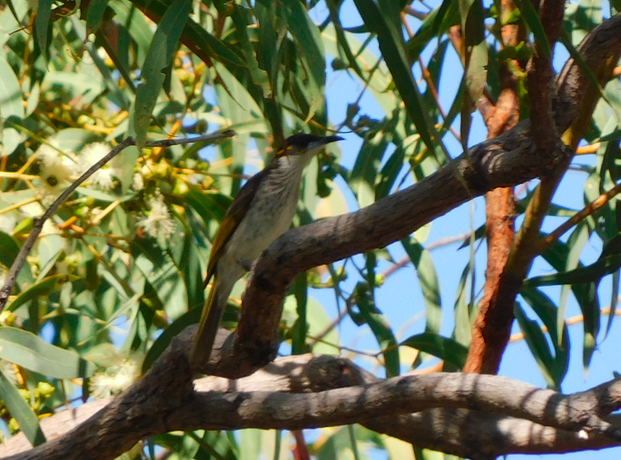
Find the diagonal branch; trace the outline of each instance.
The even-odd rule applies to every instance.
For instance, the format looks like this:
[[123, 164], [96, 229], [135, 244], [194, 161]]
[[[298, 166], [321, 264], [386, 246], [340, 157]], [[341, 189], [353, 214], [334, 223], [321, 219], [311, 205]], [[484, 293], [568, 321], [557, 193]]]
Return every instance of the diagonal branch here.
[[[567, 149], [541, 151], [532, 139], [529, 121], [524, 121], [506, 133], [477, 145], [432, 175], [405, 190], [398, 192], [356, 212], [321, 220], [300, 228], [289, 231], [273, 243], [258, 260], [244, 296], [238, 330], [224, 343], [220, 343], [210, 362], [200, 370], [206, 373], [230, 377], [246, 375], [274, 359], [279, 341], [278, 330], [284, 296], [290, 283], [297, 274], [316, 266], [336, 261], [356, 254], [388, 245], [405, 237], [421, 226], [476, 196], [499, 187], [514, 186], [556, 169], [569, 159]], [[586, 62], [603, 81], [609, 78], [611, 71], [607, 65], [608, 61], [616, 61], [621, 53], [621, 15], [617, 15], [595, 29], [580, 46]], [[591, 84], [573, 60], [569, 60], [558, 79], [559, 90], [555, 106], [555, 121], [560, 131], [565, 131], [579, 114], [584, 97]]]
[[[63, 202], [87, 179], [106, 164], [113, 158], [126, 148], [136, 144], [136, 140], [131, 137], [127, 137], [107, 154], [90, 167], [61, 194], [44, 213], [41, 218], [35, 219], [33, 227], [28, 237], [21, 248], [7, 275], [5, 283], [0, 290], [0, 313], [4, 308], [19, 274], [39, 235], [43, 228], [44, 223], [49, 219]], [[168, 147], [174, 145], [182, 145], [200, 142], [212, 142], [216, 140], [231, 137], [235, 134], [233, 130], [227, 130], [219, 133], [210, 134], [199, 136], [193, 138], [175, 139], [167, 139], [155, 141], [149, 141], [145, 143], [144, 147]]]

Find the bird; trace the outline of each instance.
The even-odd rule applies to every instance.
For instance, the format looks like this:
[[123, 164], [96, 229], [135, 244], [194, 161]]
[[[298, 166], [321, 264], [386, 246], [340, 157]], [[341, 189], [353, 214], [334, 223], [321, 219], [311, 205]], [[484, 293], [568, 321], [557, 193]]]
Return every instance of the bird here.
[[252, 264], [273, 241], [288, 230], [297, 208], [304, 169], [316, 154], [322, 150], [326, 145], [344, 139], [337, 135], [321, 136], [299, 132], [287, 138], [284, 148], [278, 151], [273, 160], [262, 170], [247, 181], [230, 205], [214, 238], [208, 263], [204, 289], [213, 277], [213, 283], [203, 310], [190, 355], [191, 367], [196, 368], [205, 363], [210, 357], [224, 309], [235, 283], [251, 268]]

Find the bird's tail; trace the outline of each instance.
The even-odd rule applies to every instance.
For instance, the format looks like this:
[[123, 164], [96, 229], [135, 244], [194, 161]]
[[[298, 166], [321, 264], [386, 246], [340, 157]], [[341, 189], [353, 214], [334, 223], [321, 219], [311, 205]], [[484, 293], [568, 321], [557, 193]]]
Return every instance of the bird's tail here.
[[209, 358], [211, 354], [224, 309], [225, 308], [230, 290], [219, 284], [217, 273], [213, 281], [212, 286], [203, 310], [191, 351], [190, 360], [192, 367], [195, 368], [199, 365], [205, 363]]

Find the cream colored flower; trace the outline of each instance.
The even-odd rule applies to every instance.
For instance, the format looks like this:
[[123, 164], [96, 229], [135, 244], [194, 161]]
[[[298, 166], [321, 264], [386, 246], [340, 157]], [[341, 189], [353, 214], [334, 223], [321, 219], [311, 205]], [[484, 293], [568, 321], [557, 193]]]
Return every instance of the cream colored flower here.
[[163, 196], [159, 195], [155, 198], [151, 198], [149, 201], [149, 205], [150, 211], [147, 217], [142, 219], [138, 222], [138, 226], [143, 229], [146, 233], [154, 238], [166, 239], [174, 232], [175, 224], [169, 213], [167, 206], [164, 201]]
[[[114, 160], [119, 157], [115, 157], [110, 162], [99, 169], [89, 178], [87, 182], [99, 187], [104, 190], [110, 190], [114, 187], [115, 179], [122, 177], [121, 172], [115, 167]], [[102, 143], [91, 143], [84, 147], [81, 153], [81, 162], [82, 172], [84, 172], [110, 152], [111, 148], [107, 145]]]
[[59, 194], [65, 189], [67, 185], [75, 176], [78, 170], [77, 165], [69, 156], [58, 151], [56, 141], [52, 141], [49, 145], [42, 145], [37, 151], [37, 155], [40, 161], [40, 171], [39, 176], [42, 181], [42, 200], [45, 205], [50, 205]]
[[77, 171], [77, 164], [66, 154], [62, 154], [58, 149], [58, 142], [52, 141], [50, 145], [46, 144], [41, 146], [37, 151], [37, 155], [40, 161], [40, 177], [44, 180], [51, 177], [54, 177], [54, 184], [62, 182], [70, 181]]
[[94, 374], [91, 378], [90, 383], [93, 397], [97, 399], [102, 399], [122, 392], [134, 383], [140, 377], [140, 363], [132, 359], [126, 359], [120, 365], [111, 367], [105, 371]]
[[132, 188], [133, 190], [138, 191], [142, 190], [144, 187], [144, 181], [143, 177], [141, 173], [135, 173], [133, 177], [133, 181]]

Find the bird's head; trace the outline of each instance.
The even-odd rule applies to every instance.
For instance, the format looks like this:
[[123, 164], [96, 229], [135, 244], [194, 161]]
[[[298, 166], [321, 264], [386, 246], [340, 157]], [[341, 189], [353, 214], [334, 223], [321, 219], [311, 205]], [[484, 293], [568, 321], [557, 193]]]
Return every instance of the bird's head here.
[[286, 147], [277, 153], [277, 158], [287, 158], [292, 161], [295, 158], [300, 158], [306, 163], [319, 152], [321, 151], [324, 146], [330, 143], [344, 139], [342, 137], [334, 135], [328, 136], [320, 136], [303, 133], [299, 133], [286, 138]]

